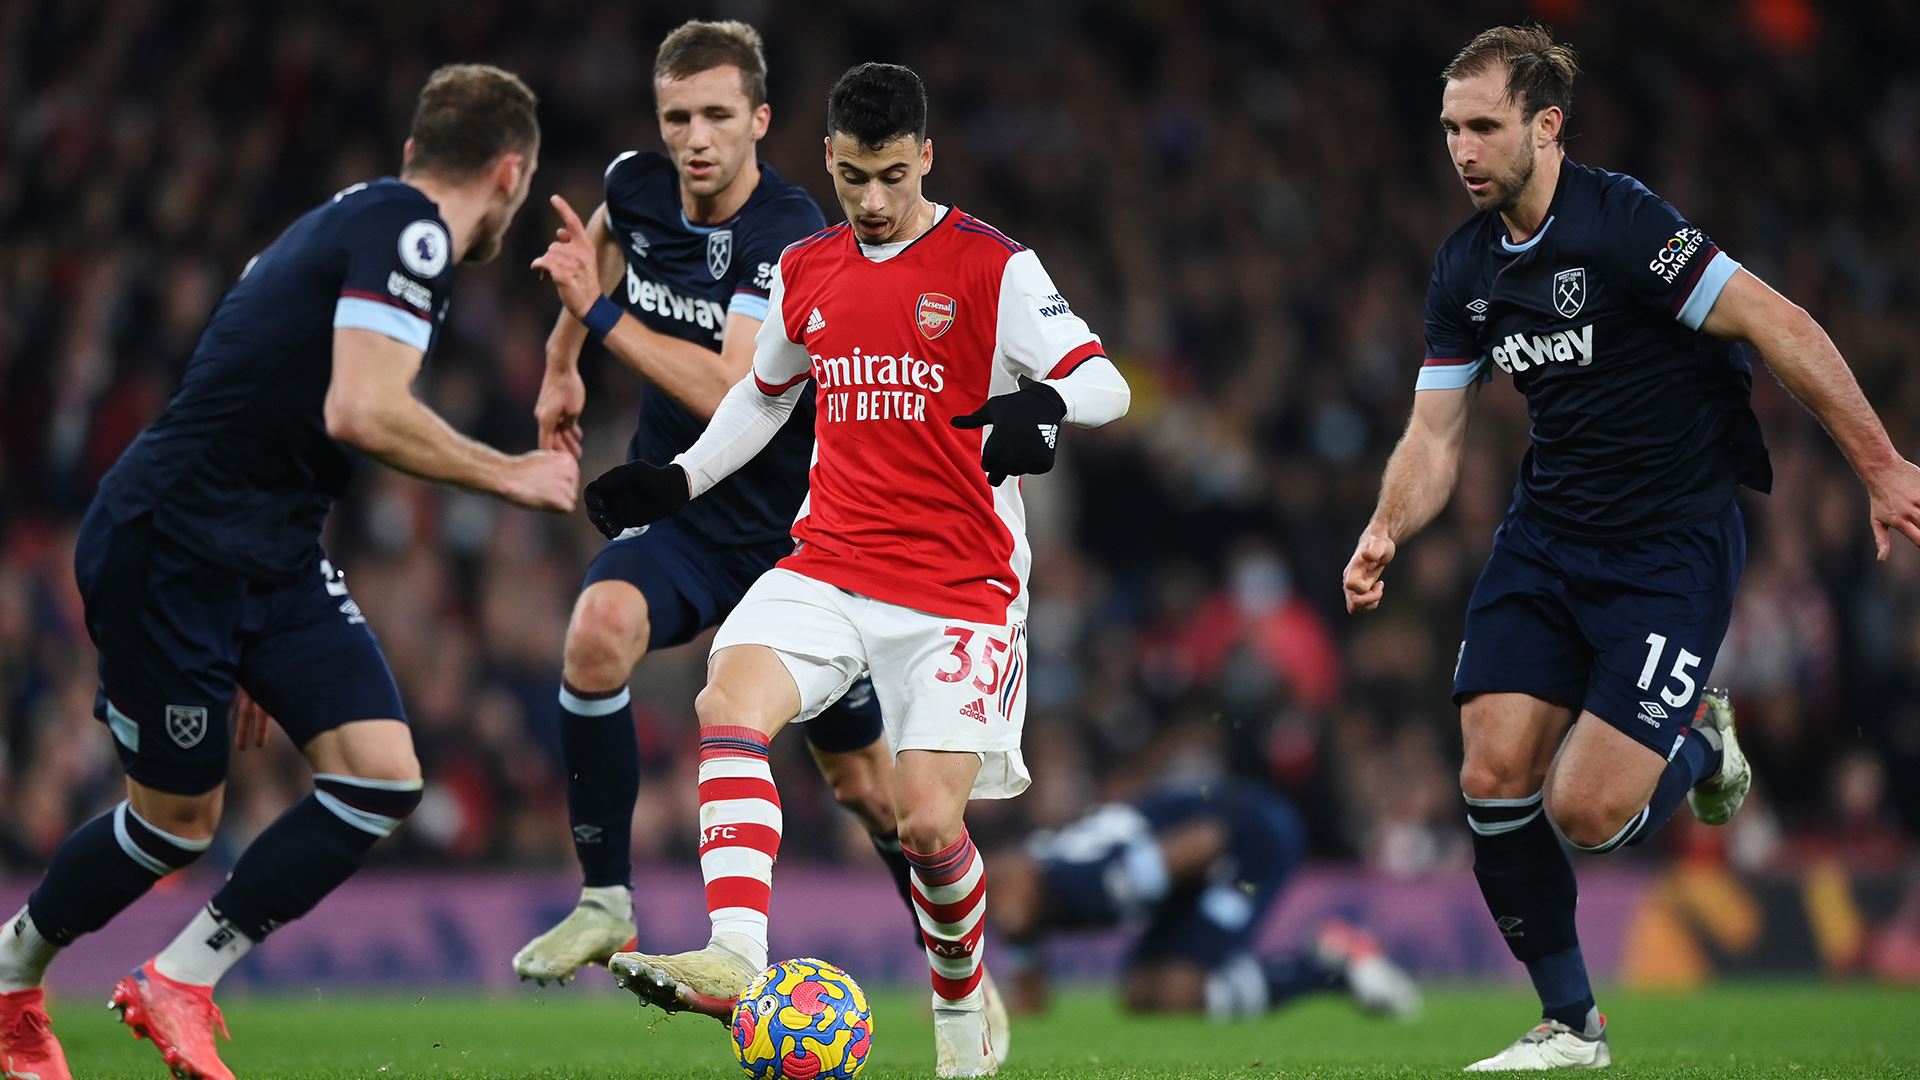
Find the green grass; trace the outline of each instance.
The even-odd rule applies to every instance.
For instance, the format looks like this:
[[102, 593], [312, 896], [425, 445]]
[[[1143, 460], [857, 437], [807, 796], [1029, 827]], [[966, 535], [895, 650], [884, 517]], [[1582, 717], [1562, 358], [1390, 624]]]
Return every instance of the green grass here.
[[[315, 1080], [351, 1077], [542, 1078], [573, 1077], [738, 1077], [721, 1026], [699, 1017], [660, 1018], [614, 996], [551, 991], [499, 998], [335, 996], [230, 998], [227, 1017], [236, 1037], [225, 1058], [243, 1080]], [[1408, 1026], [1367, 1019], [1334, 997], [1308, 1002], [1255, 1022], [1216, 1027], [1200, 1020], [1127, 1018], [1106, 995], [1084, 992], [1064, 997], [1046, 1017], [1016, 1018], [1012, 1059], [1002, 1076], [1064, 1078], [1457, 1076], [1461, 1064], [1492, 1052], [1518, 1035], [1533, 1013], [1525, 992], [1442, 990], [1431, 992], [1424, 1018]], [[1644, 1077], [1920, 1077], [1920, 991], [1800, 984], [1731, 985], [1692, 995], [1608, 993], [1602, 998], [1612, 1025], [1617, 1074]], [[165, 1076], [150, 1044], [133, 1042], [98, 1004], [70, 999], [54, 1003], [54, 1018], [78, 1076], [90, 1080]], [[863, 1077], [931, 1076], [931, 1035], [924, 995], [877, 995], [875, 1049]]]

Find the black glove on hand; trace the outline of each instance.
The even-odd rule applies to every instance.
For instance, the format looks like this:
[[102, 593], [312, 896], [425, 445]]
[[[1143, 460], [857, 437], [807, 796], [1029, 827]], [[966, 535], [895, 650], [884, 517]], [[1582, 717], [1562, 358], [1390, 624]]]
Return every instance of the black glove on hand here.
[[1055, 462], [1058, 431], [1067, 410], [1064, 401], [1054, 388], [1021, 375], [1016, 392], [989, 398], [977, 412], [951, 419], [952, 427], [975, 430], [991, 423], [994, 429], [983, 445], [982, 463], [991, 484], [997, 486], [1009, 475], [1041, 474], [1050, 471]]
[[611, 540], [627, 529], [651, 524], [671, 514], [691, 499], [689, 481], [684, 469], [676, 464], [657, 467], [642, 461], [633, 461], [610, 469], [585, 487], [583, 501], [590, 520], [601, 533]]

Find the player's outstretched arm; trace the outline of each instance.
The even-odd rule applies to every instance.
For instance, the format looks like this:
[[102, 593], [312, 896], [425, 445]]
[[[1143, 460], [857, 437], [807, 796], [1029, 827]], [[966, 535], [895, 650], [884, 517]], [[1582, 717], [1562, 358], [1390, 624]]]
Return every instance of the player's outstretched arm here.
[[[549, 250], [531, 265], [549, 276], [567, 310], [561, 320], [578, 324], [582, 337], [597, 336], [616, 357], [699, 417], [711, 417], [730, 388], [746, 373], [751, 364], [758, 321], [738, 315], [729, 315], [719, 356], [704, 347], [653, 331], [605, 296], [619, 278], [618, 266], [610, 282], [596, 252], [618, 250], [606, 225], [603, 206], [595, 218], [599, 232], [583, 224], [563, 197], [555, 195], [550, 200], [562, 223]], [[553, 371], [553, 350], [549, 343], [549, 373]], [[575, 342], [571, 354], [577, 361], [579, 342]]]
[[765, 393], [751, 376], [737, 384], [724, 399], [698, 441], [663, 467], [637, 460], [614, 467], [586, 486], [584, 499], [590, 520], [608, 538], [666, 517], [731, 474], [763, 450], [790, 415], [804, 389], [798, 382], [775, 394]]
[[1700, 328], [1717, 337], [1751, 343], [1788, 391], [1816, 416], [1840, 448], [1868, 490], [1877, 558], [1884, 561], [1890, 553], [1890, 529], [1920, 546], [1920, 469], [1898, 453], [1845, 361], [1823, 328], [1806, 312], [1742, 268], [1727, 282]]
[[1354, 613], [1376, 609], [1384, 594], [1383, 570], [1394, 557], [1398, 544], [1418, 533], [1444, 509], [1456, 484], [1477, 383], [1462, 388], [1418, 390], [1408, 426], [1389, 459], [1382, 482], [1378, 504], [1342, 577], [1348, 612]]
[[340, 327], [334, 331], [333, 362], [323, 413], [329, 435], [392, 467], [421, 478], [497, 496], [525, 508], [562, 512], [573, 509], [578, 487], [578, 464], [570, 454], [556, 450], [538, 450], [513, 457], [461, 435], [412, 394], [411, 385], [425, 358], [421, 350], [377, 332]]
[[636, 460], [609, 470], [586, 487], [584, 498], [590, 519], [610, 539], [624, 530], [656, 522], [715, 485], [759, 454], [784, 424], [807, 386], [811, 362], [806, 350], [786, 336], [781, 310], [784, 290], [776, 272], [769, 315], [755, 336], [754, 372], [740, 381], [725, 395], [699, 439], [664, 467]]
[[[585, 388], [578, 369], [579, 354], [589, 335], [586, 326], [564, 304], [545, 347], [546, 368], [535, 409], [540, 449], [566, 450], [577, 458], [581, 456], [583, 435], [578, 421], [585, 407]], [[605, 203], [596, 209], [586, 226], [586, 240], [597, 261], [600, 295], [606, 295], [619, 283], [625, 260], [608, 227]], [[555, 235], [571, 240], [570, 230], [564, 227]]]

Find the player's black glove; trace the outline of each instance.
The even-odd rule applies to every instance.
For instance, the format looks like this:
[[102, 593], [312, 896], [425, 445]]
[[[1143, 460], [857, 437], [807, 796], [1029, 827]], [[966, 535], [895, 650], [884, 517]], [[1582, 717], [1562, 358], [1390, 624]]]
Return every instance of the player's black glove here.
[[989, 398], [977, 412], [951, 419], [952, 427], [975, 430], [991, 423], [994, 429], [983, 445], [982, 463], [991, 484], [997, 486], [1008, 476], [1050, 472], [1055, 462], [1058, 431], [1066, 413], [1066, 405], [1056, 389], [1023, 375], [1018, 377], [1018, 391]]
[[689, 481], [684, 469], [675, 463], [660, 468], [639, 460], [611, 468], [585, 487], [583, 501], [589, 517], [597, 529], [610, 539], [627, 529], [651, 524], [671, 514], [690, 500]]

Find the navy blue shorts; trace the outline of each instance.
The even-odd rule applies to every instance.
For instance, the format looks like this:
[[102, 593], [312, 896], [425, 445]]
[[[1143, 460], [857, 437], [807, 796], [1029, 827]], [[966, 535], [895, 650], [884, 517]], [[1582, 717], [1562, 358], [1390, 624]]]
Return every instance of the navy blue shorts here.
[[1650, 536], [1606, 543], [1554, 535], [1521, 513], [1512, 513], [1497, 531], [1493, 551], [1470, 600], [1454, 688], [1455, 702], [1483, 692], [1516, 692], [1591, 713], [1669, 759], [1690, 723], [1726, 632], [1746, 555], [1745, 527], [1736, 505], [1719, 515]]
[[100, 681], [94, 714], [109, 725], [127, 775], [147, 787], [175, 794], [201, 794], [225, 781], [231, 740], [227, 714], [237, 685], [245, 688], [299, 746], [347, 722], [366, 719], [406, 719], [398, 690], [375, 638], [346, 589], [343, 576], [322, 558], [305, 574], [286, 582], [263, 583], [203, 561], [154, 531], [149, 515], [114, 524], [90, 513], [77, 539], [76, 569], [88, 630], [100, 653]]
[[[792, 550], [791, 540], [751, 546], [721, 544], [710, 539], [677, 518], [670, 517], [633, 535], [624, 535], [605, 543], [586, 571], [582, 589], [601, 581], [623, 581], [636, 587], [646, 600], [650, 629], [648, 649], [652, 651], [684, 644], [725, 619], [753, 583]], [[803, 725], [810, 743], [822, 751], [834, 753], [863, 749], [883, 736], [882, 720], [870, 681], [863, 678], [818, 716]]]

